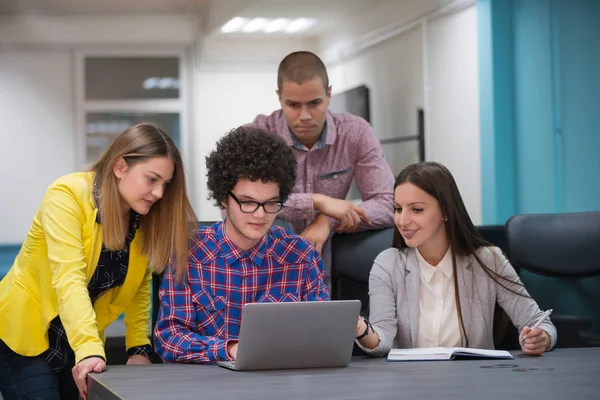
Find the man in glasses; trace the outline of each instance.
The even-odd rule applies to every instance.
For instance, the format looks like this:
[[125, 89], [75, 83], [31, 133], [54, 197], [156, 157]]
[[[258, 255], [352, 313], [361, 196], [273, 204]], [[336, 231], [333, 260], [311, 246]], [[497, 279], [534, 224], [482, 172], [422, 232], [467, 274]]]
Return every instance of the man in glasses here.
[[329, 299], [321, 258], [313, 246], [303, 238], [272, 224], [294, 187], [297, 167], [294, 155], [283, 140], [258, 128], [241, 127], [232, 131], [221, 139], [206, 161], [209, 193], [216, 205], [225, 210], [226, 220], [200, 229], [190, 243], [187, 276], [177, 276], [174, 268], [167, 268], [159, 294], [161, 304], [155, 332], [155, 352], [166, 362], [186, 362], [209, 363], [235, 359], [243, 305], [251, 302], [320, 301]]

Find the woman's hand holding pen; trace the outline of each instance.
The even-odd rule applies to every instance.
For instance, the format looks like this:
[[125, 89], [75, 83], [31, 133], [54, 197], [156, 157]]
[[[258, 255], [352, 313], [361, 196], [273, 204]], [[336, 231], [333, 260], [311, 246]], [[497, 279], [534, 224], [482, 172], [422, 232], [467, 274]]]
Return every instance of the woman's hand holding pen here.
[[520, 336], [519, 334], [521, 348], [524, 354], [531, 355], [540, 355], [547, 351], [550, 346], [551, 341], [549, 336], [547, 332], [538, 327], [532, 330], [530, 327], [526, 326], [521, 330]]
[[543, 331], [540, 326], [550, 315], [553, 311], [551, 308], [543, 313], [532, 327], [526, 326], [522, 329], [519, 338], [519, 342], [524, 353], [528, 355], [540, 355], [549, 350], [551, 343], [551, 339], [547, 332]]

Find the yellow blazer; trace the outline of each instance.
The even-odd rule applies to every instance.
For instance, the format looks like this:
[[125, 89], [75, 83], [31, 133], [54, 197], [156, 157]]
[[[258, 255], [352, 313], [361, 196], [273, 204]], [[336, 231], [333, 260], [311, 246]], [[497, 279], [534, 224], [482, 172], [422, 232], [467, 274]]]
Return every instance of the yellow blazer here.
[[130, 246], [129, 266], [125, 281], [121, 286], [111, 289], [100, 296], [92, 307], [87, 286], [96, 269], [102, 247], [102, 226], [96, 222], [97, 211], [92, 192], [94, 173], [85, 172], [66, 175], [54, 181], [47, 191], [14, 264], [0, 284], [0, 338], [15, 352], [24, 356], [37, 356], [49, 348], [47, 332], [51, 321], [59, 314], [77, 362], [86, 357], [97, 355], [105, 357], [104, 344], [104, 329], [125, 311], [126, 348], [150, 344], [149, 327], [151, 271], [146, 257], [141, 254], [142, 240], [138, 231]]

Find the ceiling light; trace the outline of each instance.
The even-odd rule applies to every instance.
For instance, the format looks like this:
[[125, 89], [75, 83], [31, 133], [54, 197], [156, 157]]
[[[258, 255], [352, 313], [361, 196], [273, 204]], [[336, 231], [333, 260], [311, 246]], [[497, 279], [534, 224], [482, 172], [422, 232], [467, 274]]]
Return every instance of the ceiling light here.
[[269, 22], [270, 21], [264, 18], [255, 18], [250, 21], [244, 26], [242, 27], [242, 31], [245, 32], [250, 33], [255, 32], [263, 29]]
[[285, 32], [288, 33], [295, 33], [307, 30], [315, 24], [315, 20], [307, 18], [298, 18], [293, 21], [285, 28]]
[[223, 25], [220, 30], [224, 33], [229, 33], [240, 32], [249, 33], [262, 32], [267, 33], [284, 32], [290, 34], [299, 33], [305, 31], [317, 24], [317, 20], [309, 18], [299, 18], [295, 19], [281, 18], [270, 19], [261, 17], [253, 18], [235, 17]]
[[271, 33], [283, 30], [285, 26], [289, 25], [289, 20], [285, 18], [278, 18], [271, 21], [265, 26], [264, 31], [265, 32], [267, 33]]
[[221, 31], [224, 33], [229, 33], [239, 31], [243, 25], [244, 26], [247, 22], [247, 18], [238, 17], [234, 17], [221, 27]]

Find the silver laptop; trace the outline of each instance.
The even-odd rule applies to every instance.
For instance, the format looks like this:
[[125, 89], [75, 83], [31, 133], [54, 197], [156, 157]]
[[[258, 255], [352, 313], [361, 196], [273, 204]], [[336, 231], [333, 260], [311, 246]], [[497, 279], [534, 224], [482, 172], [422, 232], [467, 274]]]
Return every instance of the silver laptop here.
[[262, 303], [251, 303], [244, 305], [236, 361], [223, 361], [216, 363], [220, 366], [238, 371], [334, 367], [345, 367], [350, 363], [358, 318], [361, 304], [359, 300], [340, 300], [338, 301]]

